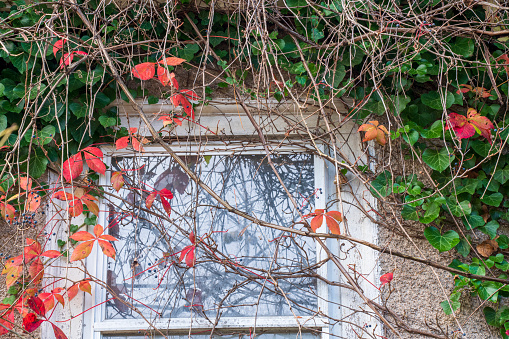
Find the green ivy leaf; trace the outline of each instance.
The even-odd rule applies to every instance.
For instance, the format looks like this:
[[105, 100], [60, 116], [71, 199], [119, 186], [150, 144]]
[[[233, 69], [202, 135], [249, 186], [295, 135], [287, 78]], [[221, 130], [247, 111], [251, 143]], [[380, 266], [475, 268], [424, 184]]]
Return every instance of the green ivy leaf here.
[[460, 239], [458, 233], [454, 231], [450, 230], [446, 232], [442, 235], [438, 229], [432, 226], [428, 227], [424, 230], [424, 234], [426, 238], [430, 243], [434, 247], [440, 251], [438, 252], [443, 252], [451, 250], [453, 248], [459, 243]]
[[451, 45], [451, 50], [456, 54], [462, 55], [463, 57], [468, 58], [472, 56], [474, 52], [475, 46], [475, 44], [473, 40], [469, 38], [457, 37], [454, 44]]
[[42, 151], [36, 151], [35, 154], [30, 155], [29, 168], [29, 172], [30, 176], [36, 179], [42, 176], [45, 172], [48, 164], [48, 160]]
[[423, 217], [420, 218], [419, 221], [424, 224], [428, 224], [433, 221], [439, 216], [440, 210], [440, 205], [436, 202], [429, 204], [427, 207], [426, 212]]
[[52, 142], [56, 132], [56, 128], [54, 126], [50, 125], [49, 125], [47, 126], [46, 126], [38, 133], [39, 141], [43, 145], [45, 145], [51, 142], [51, 140]]
[[489, 195], [485, 195], [484, 198], [481, 199], [481, 201], [487, 205], [497, 207], [499, 207], [503, 199], [503, 197], [502, 193], [497, 192]]
[[433, 149], [427, 148], [423, 153], [422, 158], [425, 163], [434, 170], [441, 172], [448, 168], [452, 162], [455, 158], [454, 154], [449, 154], [448, 150], [444, 146], [440, 151]]
[[7, 117], [5, 115], [1, 115], [0, 118], [0, 131], [2, 131], [6, 129], [7, 127], [8, 122], [7, 121]]
[[418, 221], [419, 219], [419, 215], [415, 207], [410, 206], [405, 204], [401, 212], [401, 215], [404, 220], [411, 220]]
[[500, 235], [496, 240], [501, 250], [502, 249], [507, 249], [509, 246], [509, 237], [508, 237], [505, 235]]
[[489, 325], [494, 326], [499, 326], [499, 322], [496, 315], [497, 312], [492, 308], [490, 307], [485, 307], [483, 310], [484, 315], [486, 320]]
[[148, 99], [148, 104], [157, 104], [159, 102], [159, 98], [156, 96], [149, 96]]
[[504, 185], [509, 179], [509, 164], [502, 169], [497, 169], [493, 175], [493, 179], [497, 181], [501, 184]]
[[497, 221], [493, 220], [480, 227], [477, 229], [484, 233], [490, 237], [490, 239], [494, 239], [496, 237], [498, 228], [499, 228], [499, 224]]
[[386, 170], [379, 175], [378, 175], [376, 179], [371, 182], [372, 188], [370, 188], [371, 193], [372, 191], [373, 196], [377, 198], [386, 197], [392, 193], [392, 177], [390, 172]]
[[[440, 304], [446, 315], [450, 315], [451, 314], [460, 308], [461, 304], [460, 305], [459, 299], [461, 295], [461, 292], [454, 292], [456, 293], [452, 293], [449, 299], [449, 301], [447, 300], [442, 301]], [[452, 305], [452, 310], [451, 308]]]
[[103, 115], [99, 117], [99, 121], [103, 127], [107, 128], [110, 127], [117, 125], [117, 120], [116, 118]]
[[462, 255], [463, 257], [467, 257], [469, 254], [471, 250], [471, 247], [469, 243], [471, 239], [470, 240], [470, 235], [467, 235], [467, 238], [461, 238], [459, 242], [455, 247], [458, 253]]
[[[440, 93], [436, 91], [431, 91], [422, 95], [421, 96], [421, 102], [425, 105], [431, 108], [438, 110], [443, 110], [444, 108], [442, 103], [442, 99]], [[444, 95], [445, 107], [447, 109], [453, 105], [455, 101], [454, 95], [450, 92], [446, 91]]]
[[87, 116], [88, 114], [88, 109], [86, 105], [82, 105], [81, 103], [74, 102], [69, 104], [69, 108], [74, 115], [79, 118], [82, 118]]
[[447, 203], [449, 207], [452, 214], [457, 217], [462, 217], [468, 215], [470, 215], [471, 211], [471, 205], [469, 201], [465, 200], [460, 202], [459, 204], [452, 200], [448, 200]]
[[464, 219], [463, 217], [463, 222], [467, 230], [468, 229], [473, 229], [480, 226], [483, 226], [485, 223], [484, 219], [475, 212], [474, 212], [469, 215], [466, 215]]
[[430, 128], [426, 130], [422, 130], [421, 133], [422, 137], [427, 139], [434, 138], [439, 138], [442, 136], [444, 128], [443, 126], [443, 122], [441, 120], [437, 120], [432, 124]]

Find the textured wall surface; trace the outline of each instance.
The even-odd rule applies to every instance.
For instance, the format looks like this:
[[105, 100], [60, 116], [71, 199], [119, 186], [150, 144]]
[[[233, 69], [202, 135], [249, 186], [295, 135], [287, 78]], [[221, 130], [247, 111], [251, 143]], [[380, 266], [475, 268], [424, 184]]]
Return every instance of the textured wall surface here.
[[[425, 265], [386, 254], [381, 254], [380, 259], [381, 273], [394, 271], [394, 278], [390, 285], [391, 293], [385, 285], [383, 296], [388, 298], [387, 305], [413, 328], [438, 334], [443, 330], [452, 338], [477, 338], [482, 339], [501, 338], [500, 333], [486, 323], [482, 310], [487, 305], [493, 304], [489, 301], [480, 306], [483, 301], [477, 297], [473, 297], [468, 293], [464, 292], [461, 299], [462, 307], [453, 315], [445, 315], [439, 304], [441, 301], [445, 300], [445, 294], [449, 295], [454, 286], [453, 275], [446, 271], [430, 268]], [[399, 251], [418, 257], [420, 256], [416, 246], [431, 260], [447, 266], [456, 255], [455, 251], [439, 254], [437, 250], [432, 247], [424, 237], [416, 238], [419, 234], [423, 235], [424, 225], [417, 223], [404, 223], [404, 227], [412, 236], [414, 244], [409, 241], [407, 237], [398, 235], [394, 231], [383, 228], [379, 228], [379, 239], [380, 245], [386, 245]], [[430, 338], [422, 334], [401, 331], [402, 339]], [[387, 339], [397, 338], [396, 335], [386, 332]], [[396, 232], [399, 226], [394, 225]], [[464, 332], [458, 331], [459, 327]]]

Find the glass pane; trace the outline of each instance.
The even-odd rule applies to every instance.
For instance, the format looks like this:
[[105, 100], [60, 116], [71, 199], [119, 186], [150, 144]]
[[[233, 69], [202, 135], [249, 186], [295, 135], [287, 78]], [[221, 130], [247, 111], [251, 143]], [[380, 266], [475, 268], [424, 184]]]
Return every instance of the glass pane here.
[[[214, 334], [211, 338], [210, 334], [172, 335], [166, 336], [166, 338], [171, 339], [241, 339], [251, 339], [255, 338], [264, 339], [320, 339], [320, 333], [306, 332], [302, 332], [298, 333], [292, 332], [265, 333], [261, 332], [254, 335], [248, 332], [245, 333], [237, 331], [236, 333], [230, 334]], [[156, 335], [152, 336], [146, 332], [145, 334], [136, 336], [104, 336], [103, 339], [139, 339], [143, 338], [158, 339], [163, 339], [163, 337]]]
[[[212, 339], [210, 338], [219, 339], [251, 339], [255, 338], [264, 339], [320, 339], [320, 333], [304, 332], [299, 333], [291, 332], [267, 333], [258, 332], [254, 335], [248, 332], [245, 333], [236, 331], [238, 332], [231, 334], [216, 334], [211, 337], [209, 334], [173, 335], [166, 336], [169, 339]], [[142, 334], [144, 335], [132, 336], [104, 336], [103, 339], [139, 339], [143, 338], [158, 339], [163, 339], [163, 336], [152, 336], [149, 334]]]
[[[112, 164], [114, 170], [138, 170], [126, 171], [126, 183], [120, 193], [122, 199], [111, 199], [109, 206], [110, 233], [120, 240], [116, 242], [117, 260], [108, 262], [108, 283], [110, 288], [135, 307], [146, 317], [178, 317], [187, 318], [191, 315], [205, 317], [213, 323], [217, 317], [272, 316], [309, 315], [317, 310], [316, 280], [312, 266], [316, 262], [314, 243], [299, 237], [282, 236], [280, 231], [254, 224], [221, 208], [211, 196], [195, 185], [170, 157], [114, 157]], [[300, 217], [270, 167], [261, 155], [187, 157], [186, 160], [193, 171], [218, 194], [232, 205], [262, 220], [285, 226], [299, 227]], [[312, 210], [314, 185], [313, 156], [306, 154], [288, 154], [273, 157], [284, 183], [305, 214]], [[173, 192], [170, 221], [164, 220], [168, 216], [158, 196], [150, 210], [146, 209], [145, 200], [149, 193], [165, 188]], [[179, 261], [182, 249], [192, 244], [187, 236], [192, 229], [197, 234], [196, 265], [192, 268]], [[107, 302], [107, 319], [140, 317], [119, 300]]]

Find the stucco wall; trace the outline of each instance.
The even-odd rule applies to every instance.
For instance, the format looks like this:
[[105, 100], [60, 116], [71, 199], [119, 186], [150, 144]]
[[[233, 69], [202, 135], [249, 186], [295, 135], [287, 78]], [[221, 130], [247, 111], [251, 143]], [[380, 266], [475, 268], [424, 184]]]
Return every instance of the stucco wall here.
[[[493, 304], [487, 301], [481, 306], [482, 300], [467, 293], [462, 293], [461, 308], [455, 315], [445, 315], [439, 304], [452, 290], [454, 286], [453, 277], [451, 273], [408, 260], [386, 254], [380, 254], [381, 273], [394, 271], [394, 278], [390, 286], [391, 292], [385, 285], [383, 296], [388, 299], [387, 306], [394, 311], [413, 328], [440, 334], [440, 328], [452, 338], [477, 338], [481, 339], [502, 338], [497, 330], [486, 323], [482, 310], [486, 305]], [[380, 245], [386, 245], [399, 251], [418, 257], [420, 256], [416, 246], [428, 256], [427, 258], [431, 260], [447, 266], [457, 255], [454, 250], [439, 254], [437, 250], [432, 247], [424, 237], [412, 237], [414, 245], [404, 236], [399, 235], [394, 231], [380, 226], [379, 231]], [[426, 225], [415, 222], [402, 223], [407, 231], [414, 235], [422, 235]], [[413, 334], [402, 331], [400, 336], [405, 339], [430, 338], [421, 334]], [[386, 330], [387, 339], [399, 338], [395, 335]], [[457, 330], [461, 327], [462, 332]], [[397, 230], [398, 225], [394, 224]]]

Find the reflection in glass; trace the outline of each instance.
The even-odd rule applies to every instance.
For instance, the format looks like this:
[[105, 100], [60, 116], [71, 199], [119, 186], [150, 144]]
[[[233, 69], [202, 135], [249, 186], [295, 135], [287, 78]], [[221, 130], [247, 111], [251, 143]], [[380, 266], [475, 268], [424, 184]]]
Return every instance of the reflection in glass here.
[[[108, 286], [149, 319], [160, 318], [188, 318], [191, 314], [209, 319], [213, 323], [217, 317], [313, 315], [317, 307], [316, 283], [311, 266], [315, 263], [314, 243], [299, 237], [292, 237], [277, 230], [260, 226], [225, 210], [208, 194], [195, 184], [169, 157], [158, 156], [146, 157], [117, 157], [112, 160], [113, 171], [138, 169], [126, 172], [126, 183], [119, 194], [123, 199], [111, 200], [109, 206], [109, 232], [120, 240], [116, 242], [117, 260], [108, 262]], [[231, 205], [262, 220], [283, 226], [300, 228], [300, 217], [265, 158], [260, 155], [185, 157], [189, 166], [210, 187]], [[304, 214], [312, 210], [314, 185], [313, 156], [305, 154], [286, 154], [272, 157], [282, 178]], [[167, 216], [158, 197], [150, 210], [146, 209], [145, 200], [149, 193], [165, 188], [175, 194], [171, 202], [172, 211], [169, 221], [159, 216]], [[118, 299], [107, 303], [107, 319], [136, 318], [140, 316]], [[197, 263], [193, 269], [179, 262], [180, 251], [191, 243], [188, 236], [192, 229], [199, 244], [196, 250]]]

